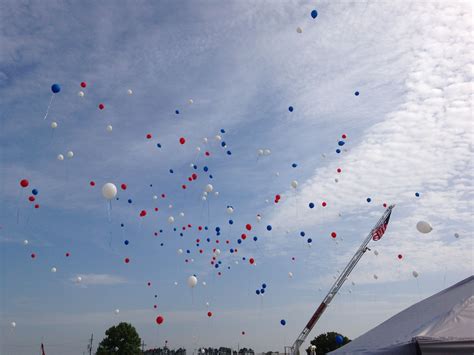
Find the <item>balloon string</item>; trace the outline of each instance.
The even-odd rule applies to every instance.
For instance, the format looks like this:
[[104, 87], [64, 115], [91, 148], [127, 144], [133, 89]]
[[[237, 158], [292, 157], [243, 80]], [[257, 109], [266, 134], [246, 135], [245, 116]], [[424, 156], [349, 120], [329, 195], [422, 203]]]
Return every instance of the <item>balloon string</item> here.
[[52, 103], [54, 96], [54, 92], [52, 95], [49, 103], [44, 117], [43, 120], [47, 120], [46, 119], [49, 113], [50, 107]]

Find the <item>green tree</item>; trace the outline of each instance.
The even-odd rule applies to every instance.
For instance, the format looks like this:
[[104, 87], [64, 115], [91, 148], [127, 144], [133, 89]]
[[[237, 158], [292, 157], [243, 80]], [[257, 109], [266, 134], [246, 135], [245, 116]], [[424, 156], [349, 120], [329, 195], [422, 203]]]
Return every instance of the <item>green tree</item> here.
[[[343, 339], [342, 344], [338, 344], [336, 340], [336, 336], [341, 334], [334, 332], [329, 332], [318, 335], [309, 343], [316, 346], [316, 354], [319, 355], [325, 354], [345, 345], [351, 341], [350, 339], [345, 336], [340, 335], [344, 338]], [[311, 346], [306, 349], [307, 354], [310, 355], [311, 353]]]
[[105, 332], [106, 336], [101, 342], [97, 350], [96, 355], [137, 355], [141, 354], [140, 346], [141, 340], [135, 328], [131, 324], [122, 322], [116, 326], [112, 326]]

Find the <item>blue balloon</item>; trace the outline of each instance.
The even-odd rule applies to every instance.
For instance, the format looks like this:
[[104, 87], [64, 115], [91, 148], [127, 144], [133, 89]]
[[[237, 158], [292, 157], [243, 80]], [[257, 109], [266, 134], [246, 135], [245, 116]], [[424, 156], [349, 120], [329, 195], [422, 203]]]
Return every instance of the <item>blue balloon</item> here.
[[293, 112], [294, 109], [293, 106], [289, 106], [288, 108], [289, 112]]
[[231, 155], [232, 153], [229, 149], [227, 152], [227, 155]]
[[241, 244], [243, 242], [241, 241], [243, 240], [239, 239], [237, 240], [238, 244]]
[[301, 237], [304, 237], [305, 236], [305, 232], [303, 231], [301, 231], [300, 234]]
[[254, 236], [253, 239], [255, 241], [259, 240], [258, 239], [257, 236]]
[[177, 231], [176, 227], [172, 229], [174, 230], [172, 231]]
[[221, 231], [220, 230], [220, 227], [216, 227], [215, 230], [217, 232]]
[[266, 229], [269, 231], [273, 230], [272, 229], [272, 226], [271, 225], [267, 225]]
[[293, 168], [296, 168], [297, 166], [296, 162], [295, 164], [294, 162], [292, 165]]
[[346, 143], [345, 142], [341, 140], [341, 141], [338, 142], [339, 147], [340, 146], [342, 146]]
[[186, 250], [186, 253], [190, 254], [190, 250]]
[[371, 198], [370, 197], [365, 200], [369, 203], [371, 202]]
[[311, 16], [314, 20], [318, 15], [317, 9], [316, 11], [315, 9], [311, 11]]
[[268, 286], [264, 283], [262, 285], [263, 290], [264, 289]]
[[359, 91], [355, 91], [354, 95], [357, 96], [359, 96]]
[[283, 318], [280, 322], [281, 325], [284, 326], [286, 325], [286, 322]]
[[212, 173], [211, 175], [210, 173], [209, 178], [212, 179], [213, 177]]
[[173, 169], [169, 169], [169, 171], [172, 175], [174, 173]]
[[164, 246], [164, 243], [160, 243], [160, 246]]
[[338, 334], [336, 337], [336, 343], [340, 345], [343, 344], [344, 340], [344, 338], [340, 335]]
[[183, 237], [184, 236], [182, 232], [180, 233], [180, 237]]
[[260, 294], [260, 290], [256, 290], [256, 294], [259, 295]]
[[125, 245], [128, 245], [129, 243], [128, 239], [127, 241], [126, 239], [124, 242]]
[[38, 194], [38, 190], [37, 189], [33, 189], [32, 192], [33, 195], [37, 195]]
[[175, 114], [179, 115], [180, 113], [180, 111], [179, 110], [175, 110]]
[[209, 170], [207, 166], [204, 166], [203, 169], [203, 171], [207, 172]]
[[206, 241], [209, 242], [210, 242], [210, 238], [207, 238]]
[[224, 134], [225, 133], [226, 133], [224, 129], [221, 129], [220, 132]]
[[157, 143], [157, 147], [160, 148], [162, 147], [160, 143]]
[[196, 170], [198, 168], [197, 165], [193, 164], [193, 168]]
[[[418, 193], [417, 191], [415, 194], [416, 197], [419, 197], [420, 195], [419, 191]], [[33, 189], [33, 191], [34, 191], [34, 190]]]
[[222, 140], [221, 145], [222, 147], [226, 147], [226, 143], [223, 141]]
[[312, 243], [312, 239], [310, 238], [308, 238], [307, 241], [308, 243]]
[[231, 248], [230, 251], [230, 253], [233, 253], [234, 251], [235, 250]]
[[59, 84], [55, 83], [51, 86], [51, 91], [55, 94], [60, 92], [61, 90], [61, 88]]
[[310, 202], [309, 204], [309, 208], [313, 209], [315, 206], [313, 202]]
[[336, 149], [336, 153], [338, 154], [342, 152], [341, 151], [340, 149]]
[[158, 231], [161, 233], [163, 233], [163, 230], [161, 229]]
[[207, 230], [208, 230], [208, 226], [205, 226], [204, 229]]
[[128, 199], [128, 203], [131, 204], [132, 203], [132, 199]]
[[262, 288], [260, 291], [261, 294], [264, 294], [265, 293], [265, 289]]
[[229, 220], [228, 223], [231, 225], [234, 223], [233, 220]]
[[124, 225], [125, 224], [121, 223], [121, 227], [124, 227]]

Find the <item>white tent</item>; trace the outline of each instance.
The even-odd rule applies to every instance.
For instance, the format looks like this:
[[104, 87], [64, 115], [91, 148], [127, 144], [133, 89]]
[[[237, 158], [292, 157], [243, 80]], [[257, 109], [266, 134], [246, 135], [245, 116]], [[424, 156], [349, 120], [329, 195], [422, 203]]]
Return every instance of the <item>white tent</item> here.
[[381, 354], [386, 355], [397, 354], [408, 354], [412, 355], [429, 354], [474, 354], [474, 275], [404, 310], [342, 347], [330, 353], [331, 355], [348, 354]]

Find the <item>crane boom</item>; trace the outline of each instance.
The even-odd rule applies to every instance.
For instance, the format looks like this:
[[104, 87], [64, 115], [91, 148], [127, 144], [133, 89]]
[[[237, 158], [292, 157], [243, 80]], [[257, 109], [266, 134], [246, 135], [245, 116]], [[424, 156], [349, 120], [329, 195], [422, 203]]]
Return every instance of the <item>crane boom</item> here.
[[384, 222], [390, 214], [395, 205], [390, 205], [376, 224], [372, 229], [347, 265], [333, 285], [323, 300], [291, 347], [291, 353], [295, 355], [299, 354], [299, 349], [304, 342], [316, 323], [347, 279], [349, 275], [367, 250], [367, 246], [373, 237], [373, 232], [377, 230]]

